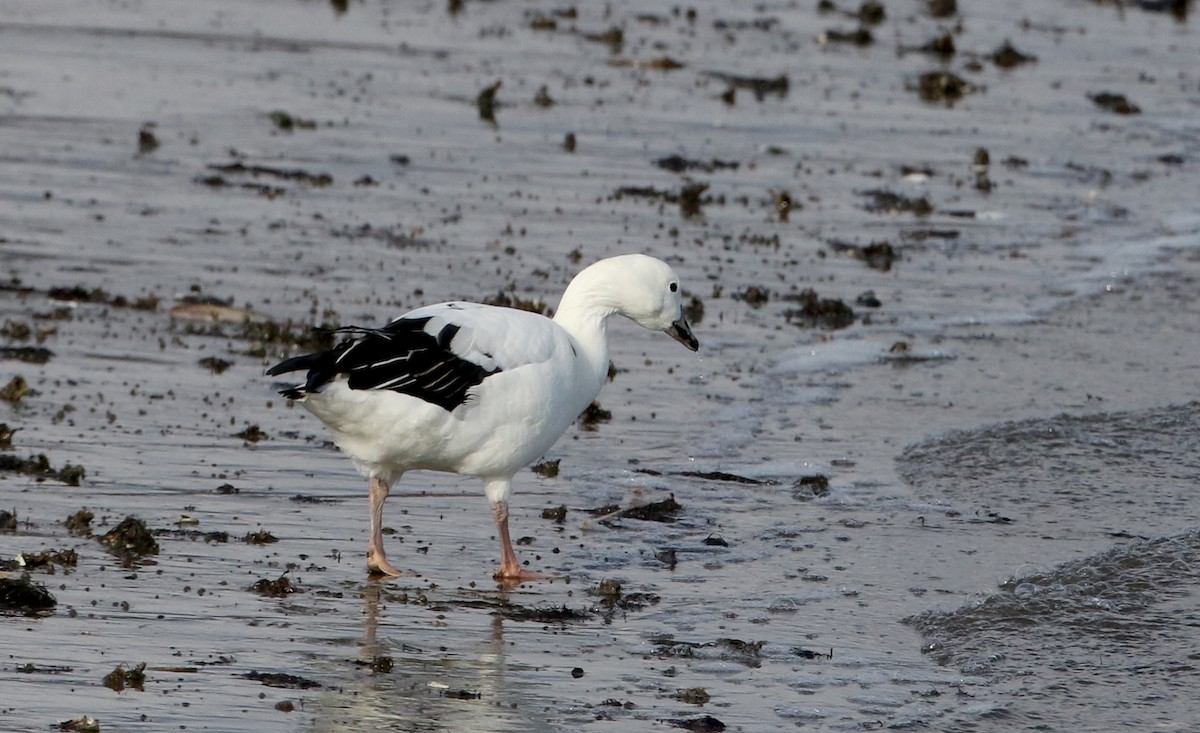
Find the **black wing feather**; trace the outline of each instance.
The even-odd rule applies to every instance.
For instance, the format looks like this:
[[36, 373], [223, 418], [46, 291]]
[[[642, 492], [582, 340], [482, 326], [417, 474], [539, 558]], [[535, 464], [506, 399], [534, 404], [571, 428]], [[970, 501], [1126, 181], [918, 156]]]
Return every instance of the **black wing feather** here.
[[349, 388], [359, 390], [390, 390], [410, 395], [452, 411], [467, 400], [469, 390], [500, 369], [489, 370], [453, 353], [450, 346], [461, 327], [447, 323], [435, 336], [424, 329], [432, 318], [397, 319], [380, 330], [351, 326], [335, 332], [352, 334], [330, 350], [291, 358], [269, 369], [267, 375], [275, 375], [307, 369], [307, 379], [303, 386], [282, 390], [281, 394], [292, 399], [314, 392], [340, 375], [347, 375]]

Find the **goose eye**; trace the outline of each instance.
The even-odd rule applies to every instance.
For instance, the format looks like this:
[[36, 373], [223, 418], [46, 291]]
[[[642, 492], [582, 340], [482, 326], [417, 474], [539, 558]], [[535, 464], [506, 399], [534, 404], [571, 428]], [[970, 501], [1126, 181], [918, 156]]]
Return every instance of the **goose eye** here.
[[674, 282], [670, 283], [669, 288], [671, 292], [676, 292], [678, 289], [678, 284]]

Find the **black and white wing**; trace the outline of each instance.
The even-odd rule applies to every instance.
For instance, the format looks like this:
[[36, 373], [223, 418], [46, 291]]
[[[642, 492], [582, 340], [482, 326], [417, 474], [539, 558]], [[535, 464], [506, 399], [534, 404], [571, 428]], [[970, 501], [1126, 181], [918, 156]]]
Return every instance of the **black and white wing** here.
[[545, 359], [554, 346], [553, 323], [541, 316], [471, 303], [446, 303], [415, 310], [378, 329], [349, 327], [336, 330], [348, 337], [328, 351], [294, 357], [271, 368], [267, 373], [273, 375], [308, 369], [306, 383], [280, 391], [292, 400], [320, 390], [322, 386], [344, 375], [351, 390], [389, 390], [409, 395], [452, 411], [469, 399], [471, 389], [481, 384], [488, 376], [527, 363]]

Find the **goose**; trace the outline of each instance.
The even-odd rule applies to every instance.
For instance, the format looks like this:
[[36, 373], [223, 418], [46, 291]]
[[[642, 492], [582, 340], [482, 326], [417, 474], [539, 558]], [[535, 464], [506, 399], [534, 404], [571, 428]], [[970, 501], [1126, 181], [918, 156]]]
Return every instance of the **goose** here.
[[307, 370], [305, 381], [279, 390], [281, 394], [303, 406], [326, 426], [336, 443], [368, 481], [370, 517], [367, 564], [371, 574], [395, 576], [407, 574], [388, 562], [383, 544], [383, 508], [392, 486], [406, 473], [415, 469], [448, 472], [481, 478], [499, 536], [502, 560], [493, 578], [518, 582], [542, 577], [521, 567], [509, 536], [509, 502], [516, 472], [542, 456], [596, 398], [608, 376], [607, 329], [610, 317], [619, 314], [648, 329], [664, 332], [694, 352], [700, 346], [683, 312], [680, 279], [666, 262], [644, 254], [627, 254], [599, 260], [577, 273], [565, 290], [553, 318], [525, 311], [471, 302], [448, 302], [417, 308], [378, 328], [348, 326], [335, 330], [346, 337], [329, 350], [292, 357], [268, 369], [269, 376]]

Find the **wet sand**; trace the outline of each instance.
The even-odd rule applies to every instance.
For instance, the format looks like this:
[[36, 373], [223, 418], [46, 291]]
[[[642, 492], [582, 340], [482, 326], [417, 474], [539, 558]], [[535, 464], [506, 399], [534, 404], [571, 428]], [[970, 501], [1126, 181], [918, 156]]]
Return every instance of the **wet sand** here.
[[[58, 600], [48, 616], [5, 615], [2, 727], [30, 731], [89, 714], [106, 730], [719, 730], [822, 729], [1014, 730], [1038, 726], [1179, 729], [1200, 714], [1187, 691], [1196, 584], [1189, 576], [1200, 473], [1185, 431], [1197, 399], [1198, 88], [1195, 18], [1089, 3], [961, 4], [957, 16], [933, 19], [920, 3], [889, 4], [867, 47], [832, 41], [828, 30], [860, 28], [860, 20], [807, 5], [732, 11], [719, 3], [648, 13], [631, 3], [601, 8], [480, 3], [404, 7], [296, 2], [46, 7], [17, 1], [0, 22], [2, 346], [50, 353], [5, 351], [0, 388], [19, 374], [33, 391], [0, 405], [0, 422], [16, 429], [1, 455], [85, 468], [80, 483], [0, 471], [0, 503], [18, 522], [0, 535], [0, 559], [74, 548], [78, 564], [30, 571]], [[375, 324], [420, 303], [506, 294], [550, 304], [583, 263], [632, 249], [669, 258], [703, 308], [698, 356], [624, 323], [611, 331], [616, 376], [600, 398], [612, 421], [569, 433], [546, 457], [562, 460], [558, 478], [519, 475], [512, 514], [521, 557], [554, 580], [501, 589], [489, 577], [499, 551], [478, 484], [436, 473], [409, 476], [389, 501], [390, 556], [420, 576], [382, 582], [365, 578], [366, 486], [308, 415], [275, 394], [263, 371], [318, 324]], [[1166, 536], [1185, 548], [1152, 579], [1153, 599], [1109, 612], [1134, 631], [1115, 642], [1095, 619], [1006, 611], [1038, 622], [997, 637], [959, 632], [974, 605], [1019, 580]], [[159, 551], [127, 566], [95, 540], [133, 514], [155, 533]], [[799, 295], [806, 287], [856, 310], [848, 329], [800, 328]], [[673, 495], [683, 508], [668, 521], [598, 521], [587, 510], [661, 501]], [[950, 70], [976, 88], [960, 100], [921, 100], [921, 75], [930, 70]], [[1135, 648], [1141, 668], [1098, 665], [1099, 689], [1071, 672], [1085, 662]], [[186, 297], [219, 300], [232, 322], [180, 318]], [[144, 663], [144, 690], [105, 688], [105, 675]], [[912, 49], [948, 31], [960, 51], [944, 61]], [[990, 56], [1006, 39], [1037, 61], [1001, 69]], [[250, 587], [286, 575], [301, 592], [265, 598]], [[83, 506], [94, 513], [92, 537], [72, 535], [63, 523]], [[1116, 114], [1088, 97], [1124, 93], [1141, 114]], [[896, 255], [887, 268], [854, 255], [886, 241]], [[481, 119], [478, 94], [499, 80], [492, 122]], [[1077, 454], [1041, 439], [1076, 430]], [[255, 545], [244, 538], [264, 529], [279, 541]], [[1017, 655], [1030, 638], [1052, 652]], [[562, 523], [541, 515], [566, 506]]]

